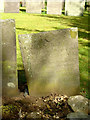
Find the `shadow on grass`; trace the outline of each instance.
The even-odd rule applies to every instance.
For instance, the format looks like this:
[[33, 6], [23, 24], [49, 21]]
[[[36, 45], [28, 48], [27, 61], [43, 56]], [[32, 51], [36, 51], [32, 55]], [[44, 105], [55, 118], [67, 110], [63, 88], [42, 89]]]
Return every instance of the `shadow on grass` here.
[[[79, 29], [83, 29], [87, 31], [88, 31], [90, 26], [88, 22], [89, 22], [89, 19], [90, 17], [88, 12], [85, 12], [83, 16], [78, 17], [72, 16], [68, 16], [60, 15], [62, 16], [58, 15], [57, 16], [55, 15], [48, 15], [50, 14], [46, 15], [35, 15], [38, 16], [48, 18], [52, 18], [54, 19], [49, 19], [47, 20], [53, 21], [57, 21], [63, 23], [64, 20], [68, 26], [73, 27], [78, 27]], [[57, 29], [57, 28], [56, 27], [56, 29]]]
[[46, 31], [35, 29], [35, 30], [23, 28], [15, 28], [18, 30], [22, 30], [20, 31], [24, 30], [22, 31], [34, 32], [44, 32]]

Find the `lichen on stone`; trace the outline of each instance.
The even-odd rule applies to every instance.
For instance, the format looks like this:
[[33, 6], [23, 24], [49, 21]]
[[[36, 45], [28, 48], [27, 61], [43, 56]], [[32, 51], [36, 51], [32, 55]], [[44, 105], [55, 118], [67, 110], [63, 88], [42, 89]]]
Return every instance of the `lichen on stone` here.
[[74, 28], [70, 29], [70, 34], [71, 38], [76, 38], [78, 31], [78, 29], [77, 28]]

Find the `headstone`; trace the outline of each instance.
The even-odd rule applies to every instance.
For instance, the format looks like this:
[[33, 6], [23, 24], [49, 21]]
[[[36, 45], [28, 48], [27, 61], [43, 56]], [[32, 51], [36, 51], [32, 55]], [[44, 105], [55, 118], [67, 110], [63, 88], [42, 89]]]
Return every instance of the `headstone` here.
[[65, 10], [65, 0], [62, 0], [62, 10]]
[[4, 11], [4, 0], [0, 0], [0, 13], [3, 13]]
[[47, 0], [47, 14], [56, 14], [61, 15], [62, 14], [62, 10], [63, 4], [62, 0]]
[[78, 53], [78, 32], [77, 28], [71, 28], [69, 29], [64, 29], [46, 32], [36, 33], [23, 35], [19, 35], [19, 38], [22, 56], [26, 74], [27, 79], [28, 83], [28, 87], [30, 95], [38, 96], [42, 96], [47, 95], [52, 93], [56, 93], [70, 95], [74, 95], [79, 94], [80, 83], [79, 78], [79, 72]]
[[85, 1], [86, 0], [74, 0], [76, 1], [70, 0], [66, 0], [65, 3], [65, 15], [72, 16], [82, 16], [84, 11]]
[[26, 3], [26, 12], [28, 13], [32, 13], [41, 14], [42, 4], [42, 0], [27, 0]]
[[42, 0], [42, 9], [45, 9], [45, 0]]
[[26, 7], [26, 0], [22, 0], [22, 7]]
[[20, 0], [3, 0], [5, 1], [4, 4], [4, 12], [7, 13], [19, 13]]
[[2, 29], [2, 45], [1, 43], [2, 47], [2, 55], [0, 55], [2, 58], [1, 62], [2, 60], [2, 94], [5, 95], [9, 96], [18, 94], [18, 82], [17, 75], [16, 66], [17, 68], [16, 61], [16, 41], [15, 26], [15, 21], [12, 19], [9, 19], [5, 20], [0, 20], [0, 29]]

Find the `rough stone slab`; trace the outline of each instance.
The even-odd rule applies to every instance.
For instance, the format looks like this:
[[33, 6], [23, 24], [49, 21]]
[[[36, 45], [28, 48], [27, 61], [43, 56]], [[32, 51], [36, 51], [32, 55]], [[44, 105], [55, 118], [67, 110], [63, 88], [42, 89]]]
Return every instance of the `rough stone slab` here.
[[52, 0], [47, 0], [47, 14], [57, 14], [61, 15], [62, 13], [63, 4], [62, 0], [56, 0], [50, 1]]
[[68, 119], [69, 117], [69, 120], [77, 120], [75, 119], [80, 120], [90, 120], [88, 118], [89, 116], [87, 114], [79, 112], [71, 112], [73, 113], [69, 113], [67, 116]]
[[19, 1], [17, 2], [12, 1], [14, 2], [7, 1], [9, 2], [6, 2], [5, 0], [4, 5], [4, 12], [7, 13], [19, 13], [19, 9], [20, 3]]
[[70, 105], [74, 112], [78, 112], [88, 114], [88, 99], [80, 95], [75, 95], [77, 96], [71, 96], [68, 100], [68, 104]]
[[50, 94], [51, 92], [54, 93], [56, 92], [60, 94], [73, 95], [78, 94], [79, 92], [80, 84], [79, 77], [79, 73], [78, 54], [78, 32], [77, 28], [71, 28], [69, 29], [64, 29], [46, 32], [36, 33], [31, 34], [19, 35], [19, 38], [22, 56], [28, 83], [29, 92], [32, 96], [33, 95], [39, 96], [44, 95], [42, 96]]
[[2, 29], [2, 92], [3, 96], [5, 95], [9, 96], [13, 95], [17, 95], [18, 93], [18, 83], [17, 74], [16, 67], [17, 69], [16, 60], [16, 40], [15, 25], [15, 21], [12, 19], [9, 19], [5, 20], [0, 20], [0, 25], [2, 22], [2, 26], [0, 26], [0, 29]]
[[32, 13], [41, 14], [42, 4], [42, 0], [37, 0], [39, 1], [33, 0], [27, 0], [26, 3], [26, 12], [28, 13]]
[[82, 16], [84, 11], [85, 1], [86, 0], [75, 0], [77, 1], [70, 0], [66, 0], [65, 3], [65, 15], [72, 16]]

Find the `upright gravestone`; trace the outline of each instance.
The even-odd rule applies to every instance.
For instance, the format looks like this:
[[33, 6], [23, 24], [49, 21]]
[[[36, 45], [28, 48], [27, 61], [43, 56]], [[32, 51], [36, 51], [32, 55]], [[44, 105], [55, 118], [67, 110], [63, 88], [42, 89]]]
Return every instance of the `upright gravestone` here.
[[7, 13], [19, 13], [20, 0], [4, 0], [4, 12]]
[[9, 96], [18, 94], [18, 82], [17, 75], [16, 66], [17, 68], [16, 61], [16, 42], [15, 27], [15, 21], [12, 19], [9, 19], [5, 20], [0, 20], [0, 29], [2, 29], [2, 44], [1, 42], [2, 48], [2, 56], [0, 53], [0, 55], [2, 59], [2, 94], [5, 95]]
[[45, 9], [45, 0], [42, 0], [42, 9]]
[[32, 13], [41, 14], [42, 4], [42, 0], [27, 0], [26, 3], [26, 12], [28, 13]]
[[22, 7], [26, 7], [26, 0], [22, 0]]
[[77, 28], [72, 28], [68, 29], [64, 29], [46, 32], [36, 33], [23, 35], [19, 35], [19, 39], [21, 50], [22, 55], [25, 69], [26, 74], [28, 83], [28, 87], [30, 95], [38, 96], [42, 96], [47, 95], [51, 93], [56, 93], [70, 95], [74, 95], [79, 93], [80, 84], [79, 77], [79, 72], [78, 53], [78, 32]]
[[74, 0], [76, 1], [70, 0], [66, 0], [65, 3], [65, 14], [69, 16], [82, 16], [84, 11], [85, 1], [86, 0]]
[[0, 13], [4, 12], [4, 0], [0, 0]]
[[47, 14], [56, 14], [61, 15], [62, 14], [62, 10], [63, 4], [62, 0], [47, 0]]

